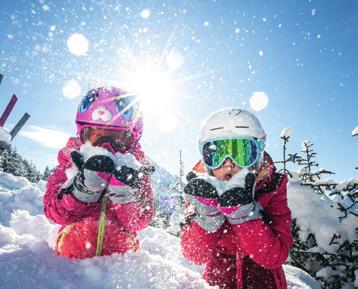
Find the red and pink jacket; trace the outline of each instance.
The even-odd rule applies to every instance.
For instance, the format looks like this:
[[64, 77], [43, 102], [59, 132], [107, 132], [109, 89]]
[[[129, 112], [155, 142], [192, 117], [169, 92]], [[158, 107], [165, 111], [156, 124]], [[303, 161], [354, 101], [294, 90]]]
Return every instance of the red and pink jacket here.
[[[82, 258], [93, 257], [95, 253], [97, 241], [98, 225], [101, 209], [101, 202], [87, 203], [78, 200], [70, 194], [64, 194], [61, 199], [58, 196], [63, 186], [67, 181], [66, 170], [72, 169], [72, 162], [70, 156], [71, 150], [79, 150], [82, 143], [78, 138], [71, 137], [68, 141], [66, 147], [60, 150], [58, 154], [58, 160], [59, 164], [47, 183], [44, 199], [44, 211], [46, 216], [56, 223], [62, 225], [57, 239], [56, 250], [58, 254], [73, 258]], [[109, 255], [113, 253], [123, 253], [130, 250], [136, 250], [139, 245], [136, 232], [143, 229], [149, 225], [153, 215], [153, 191], [150, 185], [150, 177], [145, 177], [142, 183], [139, 193], [140, 197], [140, 201], [126, 204], [118, 204], [108, 200], [106, 215], [106, 222], [103, 246], [102, 255]], [[148, 163], [142, 151], [137, 147], [133, 154], [138, 161], [144, 164]]]
[[221, 288], [233, 288], [246, 289], [250, 288], [261, 289], [287, 289], [286, 280], [282, 266], [286, 260], [293, 241], [291, 234], [291, 213], [287, 203], [287, 176], [275, 172], [275, 168], [269, 155], [265, 153], [264, 163], [258, 175], [255, 195], [255, 199], [262, 207], [264, 211], [264, 218], [250, 221], [237, 225], [232, 225], [225, 221], [224, 225], [216, 232], [212, 233], [205, 231], [194, 221], [182, 227], [182, 233], [181, 244], [183, 253], [186, 258], [196, 264], [206, 264], [204, 278], [210, 285], [217, 285]]

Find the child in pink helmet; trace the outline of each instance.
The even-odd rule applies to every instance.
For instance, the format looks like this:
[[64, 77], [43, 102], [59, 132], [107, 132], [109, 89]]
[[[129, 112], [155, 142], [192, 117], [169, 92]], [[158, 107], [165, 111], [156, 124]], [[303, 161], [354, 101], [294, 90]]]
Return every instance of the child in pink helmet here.
[[153, 214], [153, 191], [150, 184], [150, 175], [154, 170], [141, 149], [139, 142], [143, 128], [143, 121], [137, 97], [115, 87], [101, 87], [89, 91], [80, 103], [76, 117], [77, 131], [77, 137], [71, 137], [68, 141], [66, 147], [60, 150], [58, 156], [58, 165], [47, 183], [44, 199], [44, 210], [47, 217], [62, 226], [59, 231], [55, 249], [58, 254], [72, 258], [85, 258], [116, 253], [124, 253], [128, 251], [135, 251], [139, 245], [136, 232], [148, 226]]
[[199, 146], [202, 159], [187, 176], [188, 182], [184, 190], [188, 197], [186, 213], [182, 228], [181, 244], [184, 257], [197, 264], [205, 264], [204, 279], [211, 285], [226, 289], [233, 288], [246, 289], [250, 288], [261, 289], [288, 289], [282, 265], [287, 259], [289, 250], [293, 242], [291, 234], [291, 213], [287, 203], [287, 195], [286, 191], [287, 177], [277, 172], [270, 156], [264, 151], [266, 135], [258, 119], [248, 111], [236, 108], [225, 108], [212, 113], [204, 123], [199, 140]]

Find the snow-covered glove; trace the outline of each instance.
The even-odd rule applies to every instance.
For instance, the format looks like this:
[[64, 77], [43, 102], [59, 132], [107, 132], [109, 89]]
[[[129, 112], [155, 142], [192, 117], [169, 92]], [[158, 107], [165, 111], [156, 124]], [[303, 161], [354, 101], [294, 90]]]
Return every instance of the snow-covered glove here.
[[143, 166], [138, 169], [136, 169], [126, 166], [120, 166], [115, 169], [113, 175], [110, 179], [108, 189], [109, 197], [112, 201], [116, 203], [125, 204], [137, 201], [138, 193], [140, 189], [141, 183], [144, 177], [152, 174], [155, 170], [154, 166]]
[[209, 232], [216, 232], [223, 224], [225, 220], [225, 217], [222, 212], [219, 211], [218, 206], [218, 194], [216, 188], [202, 178], [198, 177], [195, 173], [191, 172], [187, 175], [188, 184], [184, 187], [184, 193], [188, 195], [188, 199], [190, 206], [187, 211], [192, 211], [192, 214], [187, 214], [187, 219], [190, 215], [190, 220], [193, 220], [201, 226], [205, 230]]
[[109, 156], [103, 155], [97, 155], [91, 156], [88, 160], [84, 161], [83, 155], [77, 151], [72, 151], [70, 155], [72, 160], [72, 161], [79, 170], [78, 174], [74, 178], [71, 193], [75, 198], [81, 201], [90, 203], [98, 201], [101, 198], [102, 194], [107, 187], [112, 174], [115, 168], [114, 162]]
[[252, 173], [248, 173], [245, 178], [245, 187], [235, 187], [228, 190], [221, 194], [218, 199], [219, 205], [219, 209], [226, 217], [231, 224], [240, 224], [248, 221], [257, 219], [262, 218], [262, 209], [260, 205], [255, 201], [253, 195], [253, 191], [255, 183], [255, 175]]

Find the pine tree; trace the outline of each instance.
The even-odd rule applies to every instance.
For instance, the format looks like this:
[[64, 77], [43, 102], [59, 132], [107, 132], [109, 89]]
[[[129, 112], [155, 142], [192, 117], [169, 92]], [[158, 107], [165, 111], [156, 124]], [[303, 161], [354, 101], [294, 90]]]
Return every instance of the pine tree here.
[[22, 176], [26, 178], [32, 182], [38, 182], [42, 177], [41, 173], [36, 169], [35, 165], [31, 162], [29, 162], [25, 159], [17, 152], [16, 148], [8, 147], [2, 154], [0, 157], [0, 169], [4, 172], [12, 174], [15, 176]]
[[54, 170], [55, 169], [50, 169], [48, 168], [50, 167], [46, 166], [44, 171], [42, 175], [42, 180], [47, 181], [52, 174]]
[[[331, 289], [340, 288], [346, 285], [353, 285], [358, 266], [358, 240], [350, 241], [345, 237], [344, 239], [339, 233], [333, 234], [329, 246], [332, 246], [332, 250], [327, 252], [318, 246], [315, 234], [322, 234], [322, 232], [310, 232], [304, 240], [300, 235], [300, 229], [296, 219], [293, 219], [291, 231], [294, 238], [294, 243], [290, 250], [289, 263], [306, 271], [322, 283], [322, 287]], [[358, 180], [354, 179], [338, 184], [330, 180], [322, 180], [323, 174], [333, 174], [333, 172], [323, 169], [315, 169], [319, 166], [316, 160], [317, 153], [313, 149], [313, 143], [306, 140], [302, 145], [302, 149], [303, 157], [296, 154], [288, 154], [288, 158], [286, 158], [286, 146], [288, 139], [281, 138], [284, 140], [283, 161], [277, 162], [283, 164], [284, 168], [281, 170], [292, 178], [293, 172], [289, 172], [286, 166], [287, 162], [292, 162], [302, 167], [298, 173], [298, 177], [302, 184], [321, 196], [322, 202], [328, 202], [333, 207], [337, 209], [337, 224], [350, 215], [350, 218], [355, 218], [358, 214], [351, 209], [357, 204], [358, 196]], [[351, 228], [353, 236], [357, 230], [357, 226]], [[329, 197], [336, 196], [336, 202], [333, 202]], [[347, 207], [347, 198], [350, 198], [350, 205]]]

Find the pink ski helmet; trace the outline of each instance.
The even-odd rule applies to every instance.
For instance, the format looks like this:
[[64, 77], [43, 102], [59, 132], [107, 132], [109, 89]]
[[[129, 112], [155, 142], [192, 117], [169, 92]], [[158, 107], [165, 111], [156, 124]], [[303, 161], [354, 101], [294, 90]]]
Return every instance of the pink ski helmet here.
[[143, 118], [139, 103], [138, 97], [119, 88], [113, 87], [100, 87], [95, 89], [91, 89], [84, 97], [79, 105], [76, 117], [77, 132], [80, 137], [83, 129], [87, 127], [121, 131], [126, 131], [132, 134], [132, 149], [138, 143], [142, 135], [143, 129]]

